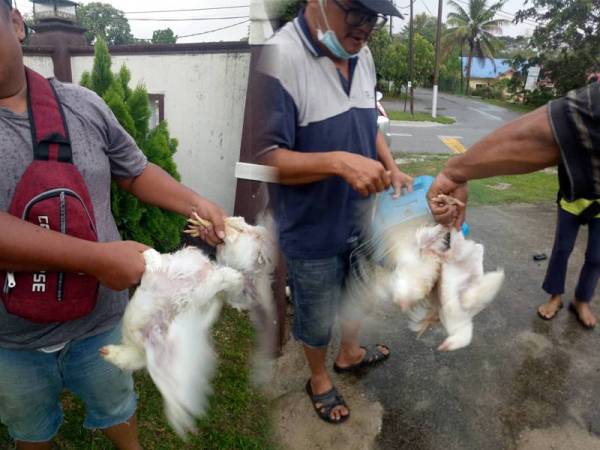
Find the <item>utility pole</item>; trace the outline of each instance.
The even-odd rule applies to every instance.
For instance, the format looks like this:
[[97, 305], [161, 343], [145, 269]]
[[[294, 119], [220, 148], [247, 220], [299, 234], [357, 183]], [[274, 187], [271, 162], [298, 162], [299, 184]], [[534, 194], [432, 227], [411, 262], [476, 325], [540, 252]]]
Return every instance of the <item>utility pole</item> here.
[[438, 82], [439, 74], [440, 56], [440, 47], [442, 27], [442, 16], [443, 0], [439, 0], [438, 7], [437, 27], [436, 36], [435, 57], [435, 61], [433, 83], [433, 95], [432, 114], [432, 118], [437, 118]]
[[408, 86], [407, 92], [410, 96], [410, 109], [411, 115], [414, 115], [414, 97], [413, 76], [414, 54], [414, 39], [413, 8], [414, 0], [410, 0], [410, 10], [409, 33], [409, 69]]
[[460, 55], [461, 73], [460, 90], [460, 94], [463, 95], [464, 93], [463, 80], [464, 76], [463, 63], [463, 43], [461, 43]]
[[[389, 28], [390, 38], [393, 38], [393, 16], [390, 16], [389, 19]], [[394, 4], [394, 1], [392, 1], [392, 4]]]

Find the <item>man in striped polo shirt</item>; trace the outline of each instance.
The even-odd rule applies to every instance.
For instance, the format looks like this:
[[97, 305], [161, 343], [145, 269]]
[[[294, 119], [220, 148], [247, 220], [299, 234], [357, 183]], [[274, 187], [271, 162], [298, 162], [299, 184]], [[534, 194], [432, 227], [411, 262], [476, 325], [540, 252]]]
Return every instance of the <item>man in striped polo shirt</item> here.
[[342, 341], [334, 366], [336, 372], [349, 372], [385, 360], [389, 355], [389, 349], [383, 345], [361, 346], [358, 339], [360, 323], [352, 314], [344, 314], [342, 289], [349, 270], [349, 255], [360, 233], [357, 207], [364, 198], [393, 186], [398, 196], [402, 187], [411, 188], [412, 179], [398, 169], [383, 136], [377, 129], [376, 92], [376, 74], [372, 55], [366, 44], [371, 32], [384, 24], [388, 15], [402, 16], [389, 0], [308, 0], [306, 7], [293, 22], [287, 24], [268, 43], [257, 75], [263, 78], [267, 106], [260, 136], [260, 147], [265, 153], [262, 161], [279, 169], [279, 184], [273, 200], [280, 244], [288, 263], [288, 275], [294, 307], [293, 335], [303, 344], [311, 373], [306, 388], [318, 416], [327, 422], [340, 423], [349, 417], [349, 408], [333, 385], [325, 365], [325, 357], [337, 311], [342, 315]]

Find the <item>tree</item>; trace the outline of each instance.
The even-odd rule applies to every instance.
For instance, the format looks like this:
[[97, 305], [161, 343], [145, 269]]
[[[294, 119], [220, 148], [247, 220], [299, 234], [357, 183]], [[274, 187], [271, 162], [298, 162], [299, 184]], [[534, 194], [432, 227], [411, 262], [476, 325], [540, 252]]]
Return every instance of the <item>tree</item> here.
[[420, 86], [431, 85], [433, 75], [435, 55], [434, 46], [424, 37], [417, 33], [414, 34], [414, 64], [413, 68], [415, 85]]
[[387, 49], [385, 55], [387, 61], [386, 78], [394, 83], [394, 88], [397, 94], [401, 91], [402, 86], [406, 83], [408, 76], [408, 48], [406, 44], [398, 39], [395, 39]]
[[130, 44], [135, 42], [127, 19], [122, 11], [116, 9], [109, 4], [97, 2], [93, 2], [79, 7], [77, 11], [78, 20], [81, 25], [88, 30], [85, 34], [88, 43], [93, 44], [98, 37], [105, 41], [109, 45], [117, 45]]
[[[124, 65], [116, 75], [111, 72], [111, 60], [107, 45], [103, 40], [97, 39], [95, 47], [95, 57], [92, 73], [86, 72], [82, 75], [80, 84], [94, 91], [103, 98], [125, 130], [131, 135], [150, 161], [163, 169], [176, 179], [181, 180], [172, 157], [177, 149], [177, 141], [170, 137], [166, 122], [163, 122], [153, 130], [149, 130], [150, 104], [146, 89], [141, 85], [132, 90], [129, 86], [130, 80], [130, 73]], [[176, 214], [143, 204], [132, 195], [120, 190], [114, 182], [111, 188], [112, 211], [121, 235], [125, 239], [138, 241], [153, 247], [161, 252], [173, 251], [179, 244], [181, 231], [185, 224], [185, 219]]]
[[456, 93], [461, 92], [461, 69], [460, 48], [454, 48], [448, 55], [444, 57], [440, 65], [439, 80], [439, 90], [447, 92]]
[[151, 41], [154, 44], [175, 44], [177, 40], [177, 36], [174, 33], [172, 29], [168, 28], [167, 29], [157, 30], [154, 31]]
[[[429, 42], [435, 46], [436, 33], [437, 25], [437, 18], [426, 14], [427, 13], [421, 13], [414, 16], [413, 27], [415, 33], [418, 33], [422, 36]], [[405, 25], [402, 30], [401, 34], [401, 38], [408, 39], [409, 35], [409, 25]], [[442, 24], [443, 32], [446, 25]]]
[[306, 4], [306, 0], [266, 0], [266, 9], [275, 29], [278, 29], [296, 17], [299, 12]]
[[530, 38], [525, 36], [518, 36], [514, 37], [508, 36], [500, 36], [497, 38], [501, 45], [496, 56], [498, 58], [512, 59], [518, 56], [523, 57], [532, 57], [536, 55], [530, 44]]
[[448, 0], [448, 4], [456, 10], [448, 14], [447, 22], [450, 27], [445, 35], [445, 44], [446, 48], [457, 46], [462, 47], [466, 45], [468, 50], [466, 90], [469, 94], [472, 63], [473, 56], [492, 59], [496, 56], [499, 43], [494, 33], [500, 33], [502, 25], [506, 25], [509, 21], [502, 19], [495, 19], [496, 14], [503, 6], [504, 0], [498, 2], [488, 7], [487, 0], [469, 0], [468, 12], [458, 3], [453, 0]]
[[532, 46], [538, 49], [540, 54], [538, 60], [554, 83], [557, 93], [561, 95], [572, 89], [582, 86], [586, 81], [587, 74], [600, 69], [600, 3], [596, 0], [529, 0], [530, 8], [519, 11], [516, 15], [515, 21], [519, 22], [528, 19], [534, 19], [538, 24], [531, 39]]
[[376, 70], [378, 80], [387, 80], [391, 82], [392, 78], [390, 75], [390, 66], [394, 63], [389, 56], [389, 48], [392, 44], [392, 39], [386, 29], [382, 29], [374, 32], [370, 37], [368, 45], [372, 53]]

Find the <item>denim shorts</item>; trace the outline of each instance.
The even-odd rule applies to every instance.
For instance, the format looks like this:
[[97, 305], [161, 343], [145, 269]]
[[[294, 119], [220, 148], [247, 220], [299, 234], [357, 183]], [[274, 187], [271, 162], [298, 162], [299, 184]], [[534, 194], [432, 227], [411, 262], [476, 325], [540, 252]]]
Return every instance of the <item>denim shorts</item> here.
[[288, 259], [288, 279], [294, 310], [292, 333], [295, 339], [310, 347], [319, 348], [327, 346], [331, 339], [332, 329], [338, 314], [342, 314], [344, 319], [359, 319], [352, 315], [348, 308], [343, 308], [345, 301], [344, 288], [350, 269], [350, 252], [345, 252], [333, 257], [321, 259]]
[[8, 429], [9, 433], [13, 439], [26, 442], [43, 442], [51, 440], [57, 433], [63, 420], [63, 415], [59, 397], [63, 389], [67, 389], [85, 402], [86, 412], [84, 427], [91, 429], [104, 429], [126, 422], [134, 415], [136, 408], [136, 400], [131, 373], [125, 372], [105, 361], [99, 354], [99, 350], [102, 346], [119, 343], [121, 339], [121, 325], [110, 331], [84, 339], [71, 341], [60, 351], [53, 353], [45, 353], [34, 350], [14, 350], [0, 348], [0, 420]]

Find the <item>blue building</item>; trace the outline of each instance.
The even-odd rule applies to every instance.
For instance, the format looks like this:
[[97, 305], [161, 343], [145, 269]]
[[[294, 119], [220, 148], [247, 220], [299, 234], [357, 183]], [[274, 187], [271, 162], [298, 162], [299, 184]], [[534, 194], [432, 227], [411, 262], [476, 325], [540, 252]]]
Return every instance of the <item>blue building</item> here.
[[[495, 59], [479, 58], [473, 57], [471, 67], [471, 73], [470, 88], [471, 90], [489, 85], [496, 80], [512, 76], [513, 71], [511, 67], [511, 60], [507, 59]], [[468, 75], [467, 70], [468, 57], [461, 57], [461, 65], [465, 79]]]

